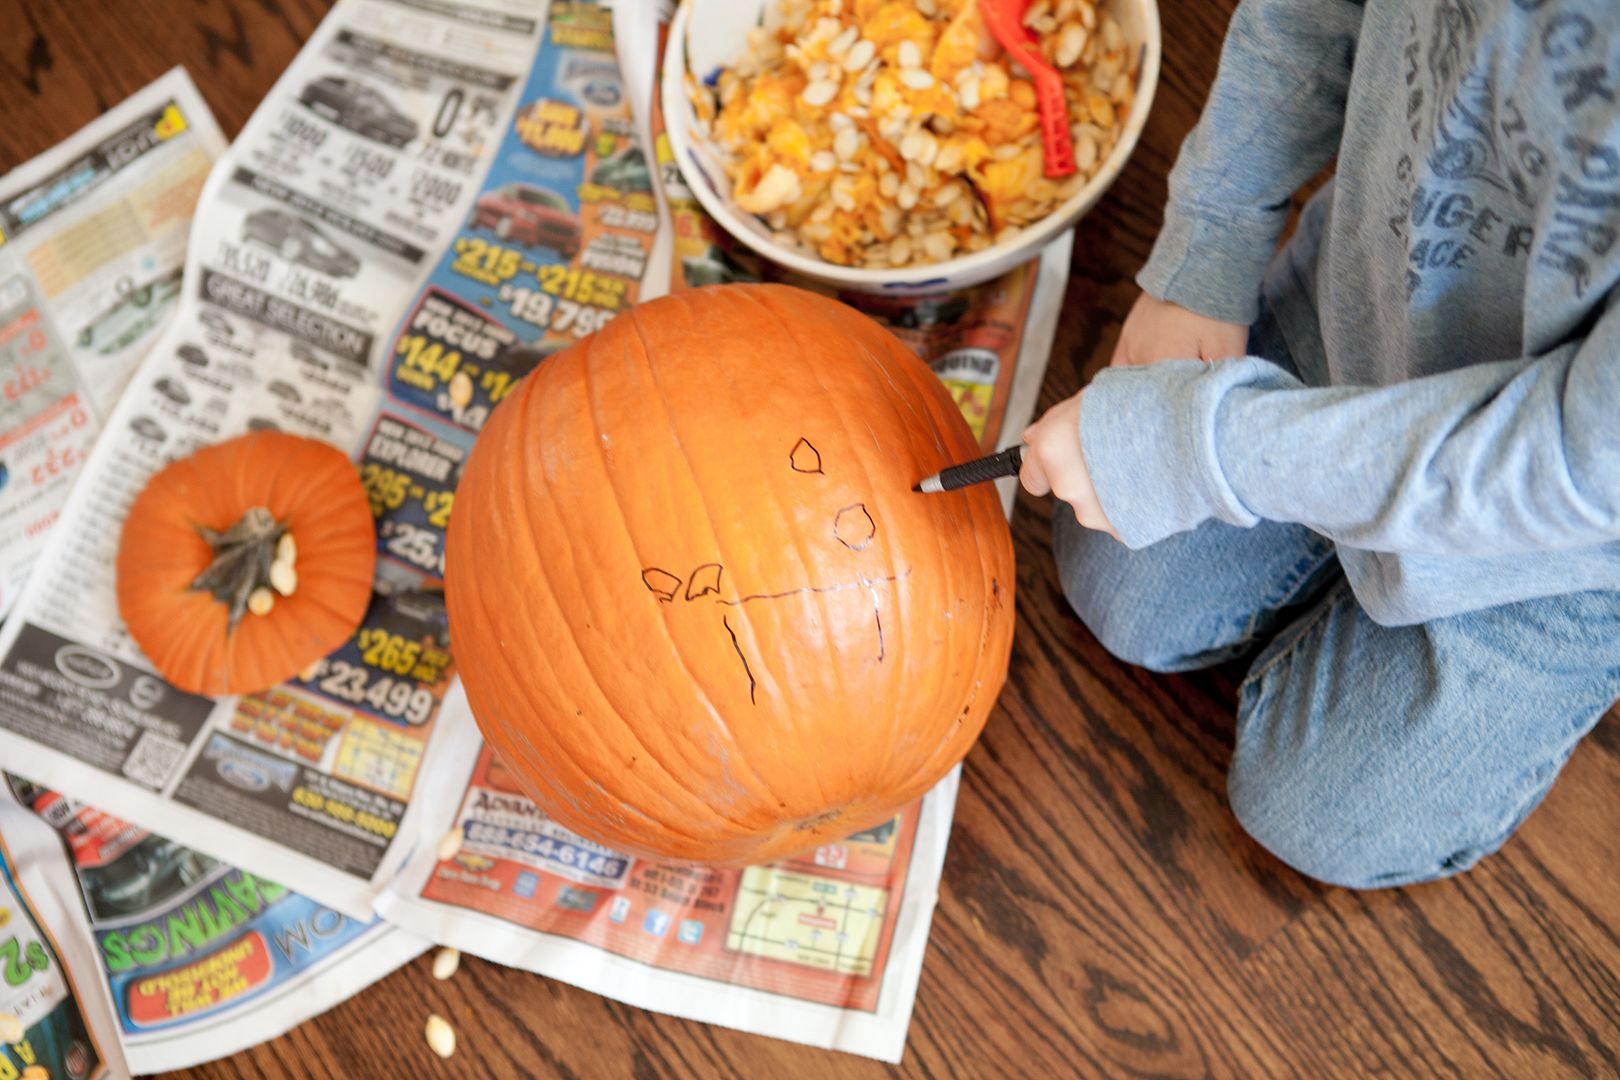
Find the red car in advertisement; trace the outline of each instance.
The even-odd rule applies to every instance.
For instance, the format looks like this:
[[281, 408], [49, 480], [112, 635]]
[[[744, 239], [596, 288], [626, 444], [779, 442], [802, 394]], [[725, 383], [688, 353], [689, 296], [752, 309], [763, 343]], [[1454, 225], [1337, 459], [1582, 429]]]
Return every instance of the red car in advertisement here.
[[512, 241], [527, 247], [545, 247], [556, 251], [567, 260], [579, 253], [582, 241], [580, 221], [560, 195], [527, 184], [514, 182], [490, 190], [478, 198], [469, 224], [469, 228], [490, 228], [502, 241]]

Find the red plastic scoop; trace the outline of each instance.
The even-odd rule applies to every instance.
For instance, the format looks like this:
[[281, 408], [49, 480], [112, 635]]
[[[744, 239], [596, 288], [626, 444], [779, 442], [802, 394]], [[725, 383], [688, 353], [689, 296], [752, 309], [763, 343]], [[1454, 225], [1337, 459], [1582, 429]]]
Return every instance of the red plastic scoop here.
[[976, 0], [987, 27], [1000, 46], [1028, 71], [1034, 83], [1040, 117], [1045, 176], [1053, 178], [1072, 174], [1076, 170], [1061, 77], [1032, 46], [1036, 36], [1022, 25], [1022, 14], [1029, 0]]

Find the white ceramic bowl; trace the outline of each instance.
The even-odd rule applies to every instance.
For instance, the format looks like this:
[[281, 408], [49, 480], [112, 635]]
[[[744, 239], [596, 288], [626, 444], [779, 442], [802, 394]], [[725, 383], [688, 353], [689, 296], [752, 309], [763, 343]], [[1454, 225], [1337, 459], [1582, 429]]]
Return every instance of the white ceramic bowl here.
[[683, 0], [673, 20], [662, 82], [662, 104], [670, 145], [683, 178], [708, 214], [734, 237], [771, 262], [839, 287], [868, 292], [911, 294], [958, 288], [987, 280], [1035, 257], [1048, 242], [1070, 227], [1098, 201], [1124, 167], [1143, 128], [1154, 97], [1161, 59], [1161, 33], [1156, 0], [1108, 0], [1107, 7], [1118, 21], [1128, 41], [1141, 52], [1137, 91], [1119, 139], [1094, 176], [1076, 193], [1041, 220], [1005, 240], [979, 251], [934, 264], [891, 269], [870, 269], [840, 266], [777, 243], [761, 220], [736, 206], [720, 156], [701, 134], [683, 79], [689, 70], [700, 79], [720, 67], [729, 66], [744, 54], [748, 29], [759, 24], [764, 9], [779, 0]]

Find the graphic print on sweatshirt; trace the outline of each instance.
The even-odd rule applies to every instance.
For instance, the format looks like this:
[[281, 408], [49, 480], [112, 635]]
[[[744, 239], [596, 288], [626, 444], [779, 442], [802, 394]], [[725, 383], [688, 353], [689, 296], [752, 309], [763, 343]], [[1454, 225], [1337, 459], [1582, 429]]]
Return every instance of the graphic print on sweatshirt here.
[[[1613, 55], [1620, 46], [1620, 23], [1598, 13], [1603, 4], [1578, 4], [1557, 0], [1443, 0], [1410, 4], [1404, 56], [1404, 111], [1411, 148], [1396, 163], [1397, 188], [1405, 193], [1392, 209], [1388, 224], [1407, 249], [1406, 296], [1418, 305], [1426, 280], [1472, 269], [1484, 270], [1487, 281], [1524, 280], [1527, 260], [1558, 273], [1578, 300], [1609, 280], [1599, 269], [1615, 245], [1620, 214], [1620, 153], [1612, 136], [1619, 111]], [[1476, 267], [1486, 259], [1519, 266]]]

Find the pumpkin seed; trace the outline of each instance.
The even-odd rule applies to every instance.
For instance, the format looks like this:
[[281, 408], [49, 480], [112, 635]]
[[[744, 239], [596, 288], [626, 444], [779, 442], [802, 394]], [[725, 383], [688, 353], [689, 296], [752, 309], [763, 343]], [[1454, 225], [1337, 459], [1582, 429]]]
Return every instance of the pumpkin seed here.
[[437, 952], [432, 963], [432, 973], [434, 978], [441, 981], [450, 979], [458, 970], [461, 957], [459, 950], [451, 947], [442, 947]]
[[900, 43], [897, 52], [897, 58], [900, 66], [905, 69], [920, 68], [922, 61], [921, 52], [916, 43], [910, 40], [905, 40]]
[[1052, 59], [1057, 67], [1064, 68], [1072, 66], [1080, 57], [1086, 43], [1087, 33], [1083, 26], [1078, 23], [1069, 23], [1063, 27]]
[[817, 108], [822, 107], [830, 103], [838, 91], [838, 84], [830, 79], [825, 78], [810, 83], [801, 94], [801, 99], [806, 105]]
[[455, 858], [462, 848], [464, 837], [463, 831], [459, 828], [452, 828], [441, 837], [436, 847], [436, 854], [439, 861], [448, 861]]
[[833, 150], [838, 159], [847, 161], [853, 158], [859, 149], [860, 137], [854, 126], [839, 130], [833, 141]]
[[465, 371], [457, 371], [452, 377], [449, 384], [448, 391], [451, 402], [457, 408], [465, 408], [472, 400], [474, 388], [471, 378]]
[[426, 1040], [434, 1053], [441, 1058], [449, 1058], [455, 1052], [456, 1034], [449, 1022], [437, 1014], [431, 1014], [427, 1021], [425, 1031]]
[[856, 41], [850, 48], [843, 58], [842, 65], [846, 71], [853, 72], [862, 68], [874, 58], [876, 51], [876, 46], [871, 40], [862, 38]]
[[269, 579], [271, 587], [282, 596], [290, 596], [296, 591], [298, 578], [296, 570], [291, 562], [276, 561], [272, 563], [269, 572]]
[[1101, 33], [1103, 47], [1110, 52], [1121, 50], [1124, 45], [1123, 33], [1119, 25], [1112, 17], [1104, 17]]
[[1098, 156], [1098, 148], [1095, 138], [1088, 133], [1084, 133], [1075, 139], [1073, 148], [1076, 167], [1083, 172], [1089, 173], [1096, 167]]
[[247, 602], [248, 611], [257, 616], [267, 615], [273, 608], [275, 600], [274, 593], [268, 588], [261, 586], [251, 592]]
[[906, 87], [916, 90], [928, 89], [934, 85], [934, 78], [930, 73], [920, 68], [904, 68], [899, 75], [899, 79]]
[[295, 564], [297, 551], [296, 543], [290, 531], [282, 534], [277, 543], [274, 561]]
[[0, 1013], [0, 1043], [7, 1044], [13, 1044], [21, 1042], [25, 1034], [25, 1028], [19, 1017], [13, 1014], [5, 1013]]

